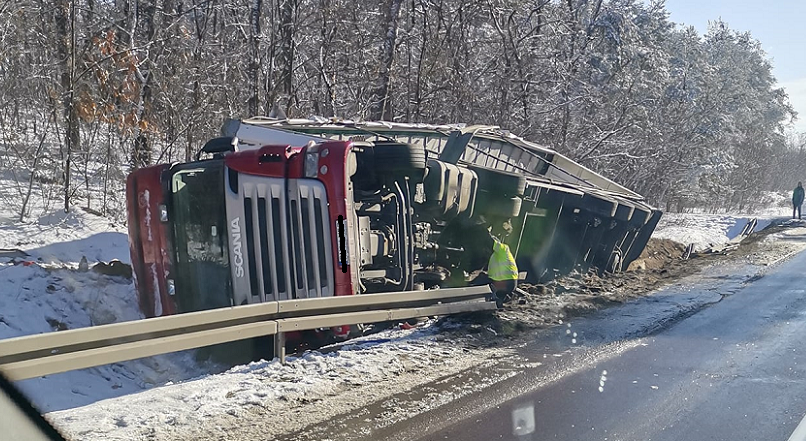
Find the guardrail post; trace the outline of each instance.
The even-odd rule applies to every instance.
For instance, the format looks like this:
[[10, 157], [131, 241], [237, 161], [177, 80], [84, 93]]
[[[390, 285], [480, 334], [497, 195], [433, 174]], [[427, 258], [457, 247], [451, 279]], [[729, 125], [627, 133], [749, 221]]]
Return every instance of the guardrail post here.
[[278, 331], [274, 336], [274, 345], [275, 355], [283, 365], [286, 361], [285, 359], [286, 353], [285, 340], [285, 336], [283, 332]]

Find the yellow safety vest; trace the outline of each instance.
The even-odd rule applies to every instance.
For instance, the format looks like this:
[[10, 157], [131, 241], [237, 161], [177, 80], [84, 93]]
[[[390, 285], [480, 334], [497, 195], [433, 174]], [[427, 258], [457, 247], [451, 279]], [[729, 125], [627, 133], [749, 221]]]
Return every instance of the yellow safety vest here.
[[491, 280], [496, 281], [518, 280], [518, 271], [515, 260], [508, 246], [496, 240], [493, 246], [493, 252], [489, 260], [488, 267], [488, 275]]

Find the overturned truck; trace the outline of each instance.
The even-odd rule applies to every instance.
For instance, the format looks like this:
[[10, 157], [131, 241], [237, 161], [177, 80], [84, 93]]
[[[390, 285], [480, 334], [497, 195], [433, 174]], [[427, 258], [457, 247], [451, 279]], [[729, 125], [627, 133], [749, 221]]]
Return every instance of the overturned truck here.
[[[661, 215], [639, 195], [553, 151], [490, 126], [419, 125], [254, 118], [226, 121], [221, 137], [207, 141], [194, 162], [158, 165], [134, 171], [127, 179], [127, 194], [131, 253], [141, 310], [149, 316], [269, 301], [464, 286], [485, 266], [490, 256], [493, 237], [508, 243], [516, 258], [523, 279], [536, 283], [577, 268], [619, 272], [642, 252]], [[333, 329], [334, 334], [345, 336], [350, 328]]]

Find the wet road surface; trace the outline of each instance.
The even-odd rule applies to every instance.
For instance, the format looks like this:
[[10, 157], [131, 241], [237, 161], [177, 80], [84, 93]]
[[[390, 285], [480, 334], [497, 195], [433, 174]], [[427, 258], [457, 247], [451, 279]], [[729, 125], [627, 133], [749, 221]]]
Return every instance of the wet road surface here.
[[[806, 252], [768, 271], [763, 277], [733, 290], [719, 301], [651, 336], [622, 341], [622, 349], [603, 359], [549, 381], [535, 388], [528, 388], [530, 371], [524, 372], [511, 386], [514, 397], [499, 403], [494, 397], [503, 390], [484, 391], [458, 414], [450, 414], [461, 407], [438, 409], [411, 420], [409, 427], [396, 426], [400, 439], [457, 440], [748, 440], [788, 440], [806, 413]], [[485, 410], [485, 393], [490, 399], [491, 408]]]

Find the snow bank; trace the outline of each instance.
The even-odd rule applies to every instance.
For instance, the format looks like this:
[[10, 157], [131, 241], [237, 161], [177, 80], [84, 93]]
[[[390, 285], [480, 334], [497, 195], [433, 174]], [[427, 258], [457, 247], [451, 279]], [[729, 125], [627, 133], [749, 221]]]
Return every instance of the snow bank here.
[[777, 216], [731, 215], [687, 214], [671, 213], [664, 213], [652, 237], [662, 239], [669, 239], [684, 244], [694, 244], [695, 251], [700, 251], [710, 247], [726, 243], [739, 235], [750, 220], [757, 219], [758, 223], [754, 231], [758, 231], [767, 227]]

